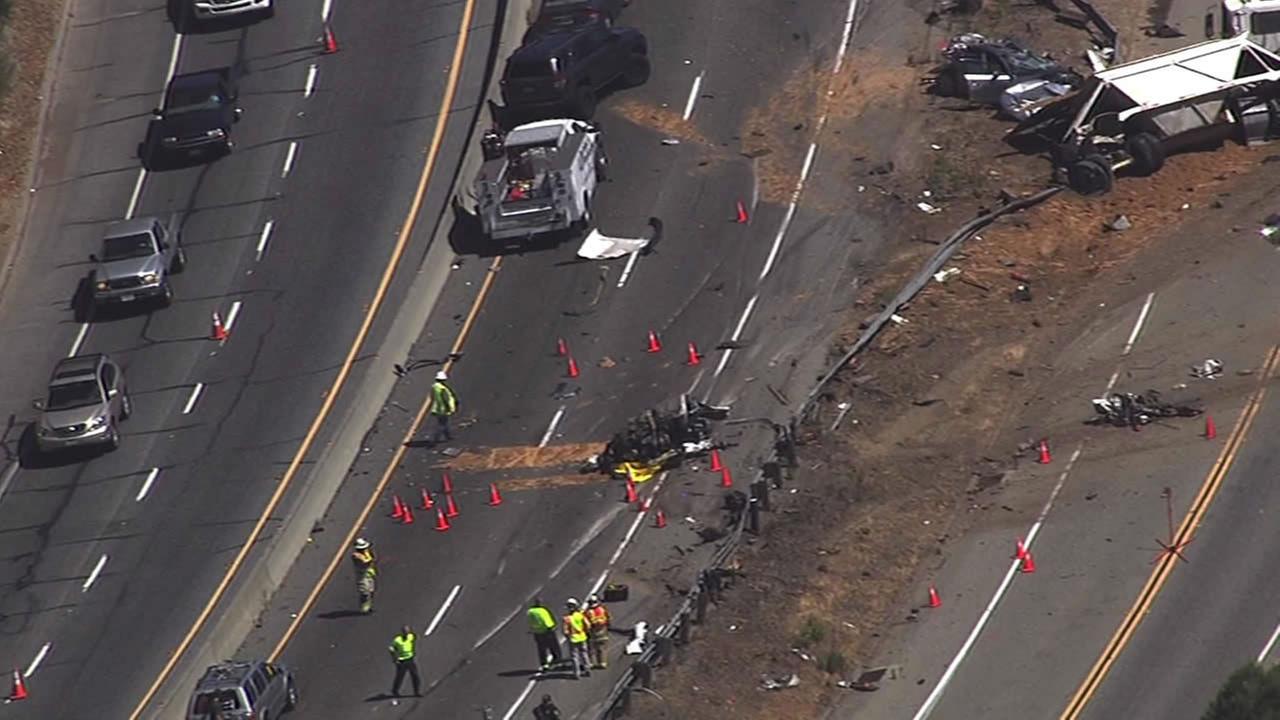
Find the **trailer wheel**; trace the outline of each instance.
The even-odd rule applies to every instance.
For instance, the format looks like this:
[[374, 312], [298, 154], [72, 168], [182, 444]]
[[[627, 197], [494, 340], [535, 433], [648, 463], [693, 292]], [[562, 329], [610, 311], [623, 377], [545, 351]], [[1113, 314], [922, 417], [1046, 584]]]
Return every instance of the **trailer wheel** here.
[[1110, 191], [1114, 184], [1114, 173], [1110, 164], [1103, 156], [1091, 155], [1072, 164], [1068, 170], [1068, 183], [1071, 188], [1082, 195], [1099, 195]]
[[1151, 133], [1141, 132], [1128, 137], [1126, 142], [1127, 150], [1132, 159], [1134, 172], [1139, 175], [1146, 176], [1156, 173], [1163, 167], [1166, 157], [1165, 151], [1160, 139]]

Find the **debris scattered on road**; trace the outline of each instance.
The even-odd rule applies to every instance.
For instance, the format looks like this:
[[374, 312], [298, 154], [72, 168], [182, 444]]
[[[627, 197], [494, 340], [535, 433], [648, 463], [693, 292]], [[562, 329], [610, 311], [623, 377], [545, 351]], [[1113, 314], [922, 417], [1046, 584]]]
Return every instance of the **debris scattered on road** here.
[[1122, 214], [1117, 216], [1104, 224], [1104, 229], [1114, 232], [1122, 232], [1132, 228], [1132, 223], [1127, 216]]
[[1202, 379], [1215, 379], [1222, 374], [1224, 368], [1222, 363], [1215, 359], [1209, 358], [1198, 364], [1191, 367], [1191, 376]]
[[680, 140], [676, 138], [665, 138], [661, 140], [661, 144], [665, 146], [672, 146], [680, 144]]
[[1011, 293], [1011, 301], [1016, 302], [1032, 302], [1032, 294], [1028, 285], [1024, 284], [1019, 284]]
[[598, 366], [605, 369], [614, 368], [618, 363], [609, 356], [605, 356], [599, 361]]
[[901, 325], [909, 323], [909, 320], [902, 316], [897, 314], [892, 314], [889, 319], [896, 324]]
[[597, 229], [593, 229], [587, 236], [577, 252], [577, 256], [584, 259], [595, 260], [614, 259], [644, 250], [650, 242], [650, 238], [623, 238], [606, 236]]
[[792, 688], [796, 687], [800, 685], [800, 680], [797, 674], [792, 673], [788, 676], [779, 676], [771, 677], [767, 674], [762, 674], [760, 687], [761, 689], [771, 691]]
[[1109, 424], [1118, 427], [1128, 427], [1137, 428], [1165, 417], [1194, 417], [1203, 413], [1203, 409], [1190, 404], [1179, 404], [1162, 401], [1157, 390], [1149, 390], [1145, 393], [1139, 394], [1124, 392], [1114, 392], [1092, 400], [1095, 416], [1086, 422], [1095, 425]]
[[941, 209], [926, 202], [917, 202], [916, 207], [927, 214], [936, 214], [941, 212]]
[[676, 466], [685, 459], [705, 453], [716, 447], [711, 438], [711, 420], [724, 420], [728, 415], [730, 408], [726, 406], [713, 406], [682, 396], [680, 408], [672, 412], [662, 412], [652, 409], [640, 416], [629, 420], [625, 429], [615, 434], [600, 454], [587, 460], [580, 471], [586, 473], [596, 471], [611, 474], [624, 474], [637, 481], [651, 477], [661, 470]]
[[648, 631], [647, 623], [639, 620], [633, 628], [632, 638], [625, 647], [624, 652], [629, 655], [638, 655], [643, 653], [645, 641], [647, 637]]
[[1274, 244], [1280, 245], [1280, 235], [1276, 235], [1280, 232], [1280, 214], [1271, 214], [1264, 221], [1264, 227], [1260, 230], [1260, 234]]
[[960, 269], [956, 268], [947, 268], [934, 273], [933, 277], [937, 282], [942, 283], [946, 282], [950, 278], [961, 273]]

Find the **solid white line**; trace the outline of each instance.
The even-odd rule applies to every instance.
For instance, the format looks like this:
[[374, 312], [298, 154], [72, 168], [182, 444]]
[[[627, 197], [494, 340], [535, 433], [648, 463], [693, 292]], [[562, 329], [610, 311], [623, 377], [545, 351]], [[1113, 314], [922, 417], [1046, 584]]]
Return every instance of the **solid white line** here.
[[76, 337], [66, 357], [72, 357], [78, 354], [87, 336], [90, 326], [89, 322], [81, 325]]
[[198, 382], [193, 388], [187, 401], [182, 411], [182, 415], [190, 414], [193, 410], [205, 386], [203, 382]]
[[852, 36], [858, 0], [851, 0], [844, 23], [842, 37], [836, 57], [833, 69], [833, 74], [839, 73]]
[[462, 585], [455, 585], [446, 599], [427, 628], [423, 633], [423, 637], [430, 636], [435, 630], [460, 592]]
[[287, 151], [282, 170], [281, 175], [282, 178], [287, 177], [291, 170], [294, 162], [298, 147], [298, 141], [291, 141]]
[[332, 0], [324, 0], [322, 5], [321, 14], [322, 20], [325, 21], [329, 20], [332, 8]]
[[[750, 299], [741, 316], [733, 334], [730, 341], [737, 341], [741, 335], [759, 297], [758, 293]], [[727, 349], [722, 355], [712, 378], [718, 378], [725, 368], [733, 351], [732, 349]]]
[[698, 94], [705, 74], [705, 70], [696, 76], [693, 82], [682, 116], [685, 121], [689, 120], [693, 112]]
[[503, 716], [502, 720], [511, 720], [515, 715], [533, 690], [537, 682], [536, 679], [528, 682], [525, 688], [511, 707]]
[[562, 404], [556, 412], [550, 422], [538, 446], [539, 447], [546, 447], [563, 416], [566, 408]]
[[3, 477], [0, 477], [0, 500], [2, 500], [6, 492], [12, 481], [16, 476], [21, 466], [19, 461], [15, 460], [5, 469]]
[[632, 252], [630, 255], [618, 282], [616, 287], [622, 288], [626, 283], [639, 257], [639, 252]]
[[1273, 648], [1278, 639], [1280, 639], [1280, 624], [1278, 624], [1263, 649], [1257, 657], [1256, 662], [1263, 663]]
[[231, 331], [240, 311], [243, 302], [237, 300], [233, 302], [225, 322], [224, 327], [228, 333]]
[[23, 674], [24, 678], [30, 678], [36, 671], [51, 649], [52, 642], [46, 642], [39, 651]]
[[141, 168], [136, 179], [129, 202], [123, 219], [132, 219], [136, 211], [141, 195], [147, 173], [146, 168]]
[[308, 73], [304, 90], [304, 98], [311, 96], [314, 90], [318, 73], [318, 68], [316, 64], [311, 64], [308, 69]]
[[1143, 328], [1154, 300], [1155, 292], [1149, 293], [1126, 343], [1122, 351], [1121, 355], [1126, 356], [1130, 353], [1140, 333]]
[[784, 238], [792, 221], [797, 208], [797, 202], [793, 200], [789, 205], [782, 222], [777, 232], [772, 246], [763, 269], [760, 274], [758, 280], [763, 280], [771, 270], [779, 252]]
[[755, 215], [759, 202], [760, 189], [758, 167], [758, 158], [752, 158], [752, 183], [751, 210], [751, 215]]
[[1109, 379], [1104, 391], [1104, 395], [1110, 393], [1113, 388], [1118, 380], [1120, 373], [1118, 369], [1113, 372]]
[[[649, 514], [649, 508], [637, 513], [630, 528], [611, 557], [603, 571], [587, 595], [597, 594], [606, 581], [611, 571], [620, 558], [638, 530], [641, 524]], [[653, 490], [640, 502], [648, 502], [651, 509], [651, 500], [656, 496], [668, 475], [664, 471], [655, 481]]]
[[817, 149], [817, 142], [812, 142], [809, 147], [804, 161], [799, 179], [793, 195], [793, 200], [798, 200], [812, 168]]
[[152, 468], [136, 496], [134, 500], [139, 502], [143, 500], [149, 492], [160, 471], [160, 468]]
[[179, 34], [175, 34], [170, 57], [166, 72], [164, 84], [166, 87], [176, 73], [180, 52], [183, 42], [184, 35]]
[[108, 556], [104, 553], [100, 558], [96, 565], [82, 585], [82, 592], [87, 592], [97, 579], [108, 560]]
[[[958, 668], [973, 646], [1018, 572], [1021, 561], [1014, 559], [992, 598], [981, 615], [968, 637], [945, 671], [919, 711], [913, 716], [913, 720], [923, 720], [929, 717]], [[1079, 445], [1071, 455], [1066, 466], [1060, 475], [1042, 510], [1026, 535], [1024, 547], [1030, 550], [1033, 543], [1075, 463], [1082, 452], [1083, 445]]]
[[268, 220], [264, 225], [256, 249], [256, 259], [260, 261], [263, 257], [267, 248], [268, 243], [274, 224], [274, 220]]

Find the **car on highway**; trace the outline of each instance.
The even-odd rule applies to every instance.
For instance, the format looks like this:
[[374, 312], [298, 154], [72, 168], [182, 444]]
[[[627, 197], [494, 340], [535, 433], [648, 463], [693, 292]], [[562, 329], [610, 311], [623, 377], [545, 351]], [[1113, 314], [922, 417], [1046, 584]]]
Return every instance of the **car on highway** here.
[[279, 664], [259, 660], [255, 661], [228, 661], [210, 666], [201, 677], [191, 697], [185, 717], [188, 720], [208, 720], [213, 717], [227, 720], [271, 720], [296, 707], [299, 699], [294, 677], [289, 669]]
[[102, 447], [110, 451], [118, 448], [120, 437], [118, 423], [128, 418], [133, 409], [122, 368], [104, 353], [65, 358], [56, 365], [50, 377], [46, 399], [35, 403], [41, 413], [35, 428], [35, 446], [40, 453], [47, 453], [85, 447]]
[[229, 153], [234, 145], [231, 137], [233, 125], [240, 119], [241, 111], [235, 104], [238, 93], [236, 83], [228, 67], [174, 76], [165, 92], [162, 106], [155, 110], [144, 140], [137, 151], [145, 166], [152, 170], [174, 161], [209, 160]]
[[186, 256], [181, 244], [179, 233], [170, 224], [151, 216], [112, 223], [105, 231], [98, 254], [91, 254], [88, 259], [96, 265], [90, 274], [91, 302], [94, 310], [109, 305], [119, 305], [153, 301], [167, 308], [173, 297], [171, 274], [182, 273], [186, 264]]
[[238, 18], [249, 14], [256, 15], [264, 19], [273, 17], [275, 11], [274, 0], [186, 0], [190, 5], [190, 10], [194, 18], [198, 20], [210, 20], [226, 18]]
[[561, 117], [566, 112], [572, 117], [585, 120], [593, 117], [600, 94], [618, 82], [627, 87], [639, 86], [648, 80], [650, 73], [647, 38], [635, 28], [609, 27], [600, 21], [586, 26], [553, 31], [531, 37], [508, 58], [500, 84], [504, 106], [502, 113], [508, 124]]

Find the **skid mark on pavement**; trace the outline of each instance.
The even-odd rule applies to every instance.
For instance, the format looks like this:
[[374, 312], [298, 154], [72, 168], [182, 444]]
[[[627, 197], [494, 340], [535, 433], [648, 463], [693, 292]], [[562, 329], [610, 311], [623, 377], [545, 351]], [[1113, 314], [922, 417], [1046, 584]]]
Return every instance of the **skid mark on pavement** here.
[[565, 466], [577, 466], [604, 449], [605, 443], [596, 442], [546, 446], [512, 446], [466, 450], [454, 458], [439, 464], [438, 467], [458, 471], [477, 471]]

